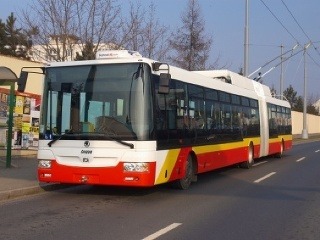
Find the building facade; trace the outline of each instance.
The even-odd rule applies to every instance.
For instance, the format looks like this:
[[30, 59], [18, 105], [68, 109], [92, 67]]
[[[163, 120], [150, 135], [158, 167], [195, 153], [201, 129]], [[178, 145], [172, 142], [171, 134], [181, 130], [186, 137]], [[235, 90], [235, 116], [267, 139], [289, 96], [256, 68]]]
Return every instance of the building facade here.
[[[82, 52], [85, 46], [85, 44], [80, 43], [76, 36], [69, 36], [63, 40], [58, 36], [51, 36], [46, 45], [33, 45], [31, 49], [28, 54], [28, 55], [32, 61], [47, 63], [55, 61], [71, 61], [75, 60], [77, 56], [82, 56]], [[115, 44], [108, 43], [108, 44], [104, 43], [100, 43], [98, 47], [98, 51], [103, 50], [108, 50], [117, 48]], [[93, 47], [96, 48], [98, 44], [94, 44]]]
[[[24, 93], [15, 92], [15, 103], [13, 124], [12, 147], [15, 149], [27, 149], [32, 148], [36, 149], [39, 137], [39, 127], [40, 109], [43, 81], [43, 75], [39, 74], [31, 74]], [[5, 148], [7, 143], [8, 125], [7, 125], [9, 106], [8, 102], [9, 100], [9, 87], [1, 86], [0, 89], [0, 148]], [[24, 60], [13, 57], [0, 55], [0, 65], [9, 68], [19, 77], [22, 67], [33, 67], [35, 70], [44, 65], [41, 63]], [[17, 84], [15, 84], [15, 89], [17, 89]]]

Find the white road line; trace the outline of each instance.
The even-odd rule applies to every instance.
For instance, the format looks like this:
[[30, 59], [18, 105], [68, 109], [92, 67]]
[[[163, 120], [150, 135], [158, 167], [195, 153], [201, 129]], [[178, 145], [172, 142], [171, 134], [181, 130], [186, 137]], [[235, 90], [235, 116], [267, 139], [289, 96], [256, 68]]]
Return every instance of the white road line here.
[[261, 161], [263, 162], [259, 162], [252, 165], [252, 166], [256, 167], [254, 166], [258, 166], [266, 163], [269, 161]]
[[316, 150], [315, 153], [316, 153], [320, 152], [320, 150]]
[[305, 158], [306, 157], [303, 157], [297, 160], [295, 161], [298, 162], [303, 161]]
[[168, 232], [181, 225], [183, 223], [174, 223], [158, 231], [153, 234], [150, 235], [145, 238], [141, 239], [144, 240], [153, 240]]
[[272, 172], [270, 173], [265, 176], [254, 181], [254, 183], [258, 183], [270, 177], [275, 174], [276, 174], [276, 172]]

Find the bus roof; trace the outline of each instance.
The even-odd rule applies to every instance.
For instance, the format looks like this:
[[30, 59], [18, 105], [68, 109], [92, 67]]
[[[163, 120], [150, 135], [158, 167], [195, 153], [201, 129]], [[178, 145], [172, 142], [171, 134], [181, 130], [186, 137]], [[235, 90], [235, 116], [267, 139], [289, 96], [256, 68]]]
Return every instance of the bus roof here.
[[[272, 96], [271, 92], [269, 87], [258, 82], [228, 70], [216, 70], [194, 71], [188, 71], [174, 66], [170, 66], [170, 73], [173, 79], [179, 80], [193, 84], [197, 84], [206, 87], [237, 94], [244, 96], [249, 96], [256, 99], [259, 97], [265, 98], [268, 102], [284, 106], [290, 107], [290, 104], [286, 101], [278, 99]], [[107, 64], [145, 62], [152, 68], [152, 64], [158, 61], [142, 57], [138, 52], [125, 50], [112, 50], [110, 51], [102, 51], [97, 53], [96, 60], [75, 61], [65, 62], [53, 62], [47, 65], [47, 67], [79, 66], [84, 65]], [[159, 75], [163, 70], [153, 71], [153, 73]]]
[[194, 71], [194, 72], [211, 78], [220, 81], [225, 82], [232, 85], [240, 87], [242, 89], [248, 89], [249, 91], [253, 91], [257, 93], [257, 95], [261, 96], [266, 98], [267, 101], [274, 104], [281, 105], [288, 107], [290, 107], [290, 105], [287, 101], [279, 99], [271, 94], [271, 91], [269, 87], [254, 80], [245, 77], [241, 75], [228, 70], [207, 70], [205, 71]]

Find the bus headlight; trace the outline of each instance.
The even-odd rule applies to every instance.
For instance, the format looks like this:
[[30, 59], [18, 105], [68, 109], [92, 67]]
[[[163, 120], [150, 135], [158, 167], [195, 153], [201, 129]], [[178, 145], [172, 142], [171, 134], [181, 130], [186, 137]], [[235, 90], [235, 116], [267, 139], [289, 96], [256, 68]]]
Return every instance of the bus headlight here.
[[124, 172], [148, 172], [149, 170], [149, 163], [125, 163], [124, 162], [123, 167]]
[[40, 160], [38, 164], [38, 168], [51, 168], [51, 160]]

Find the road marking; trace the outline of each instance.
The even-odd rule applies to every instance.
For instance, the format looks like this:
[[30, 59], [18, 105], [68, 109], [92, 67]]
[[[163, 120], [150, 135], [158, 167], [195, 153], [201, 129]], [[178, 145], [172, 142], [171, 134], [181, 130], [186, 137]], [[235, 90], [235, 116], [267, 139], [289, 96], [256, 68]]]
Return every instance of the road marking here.
[[263, 162], [259, 162], [252, 165], [252, 166], [256, 167], [254, 166], [258, 166], [266, 163], [269, 161], [261, 161]]
[[306, 157], [303, 157], [297, 160], [295, 161], [298, 162], [303, 161], [305, 158]]
[[316, 153], [320, 152], [320, 150], [316, 150], [315, 153]]
[[183, 223], [174, 223], [170, 225], [150, 235], [143, 239], [144, 240], [153, 240], [176, 228], [182, 224]]
[[265, 176], [254, 181], [254, 183], [258, 183], [270, 177], [275, 174], [276, 174], [276, 172], [272, 172], [270, 173]]

